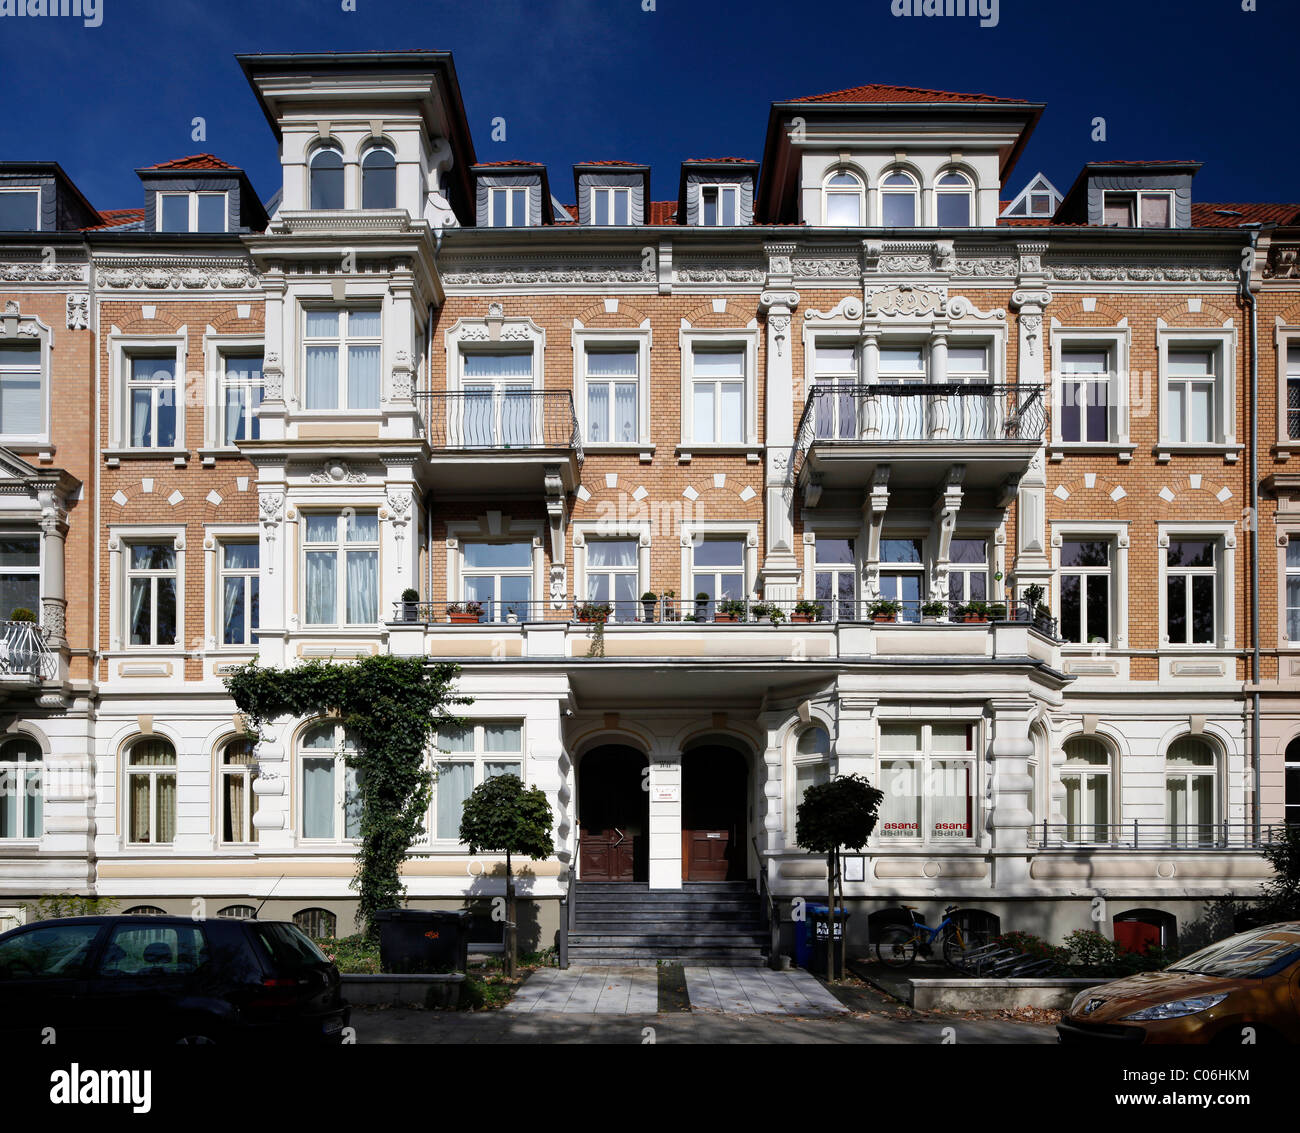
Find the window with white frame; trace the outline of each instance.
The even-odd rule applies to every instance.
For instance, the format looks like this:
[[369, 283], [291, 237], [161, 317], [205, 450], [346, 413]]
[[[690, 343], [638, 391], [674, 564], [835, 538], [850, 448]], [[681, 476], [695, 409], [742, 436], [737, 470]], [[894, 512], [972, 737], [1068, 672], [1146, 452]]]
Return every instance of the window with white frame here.
[[305, 366], [304, 373], [304, 408], [308, 410], [378, 410], [380, 395], [381, 316], [380, 307], [354, 307], [350, 308], [309, 308], [304, 311]]
[[923, 551], [923, 540], [919, 538], [882, 538], [880, 546], [880, 598], [898, 602], [901, 608], [897, 616], [900, 621], [919, 621], [922, 596], [926, 589], [926, 567]]
[[975, 791], [977, 723], [965, 721], [920, 722], [887, 720], [880, 723], [880, 780], [884, 794], [877, 829], [881, 841], [916, 840], [951, 842], [972, 841], [975, 831]]
[[41, 342], [32, 339], [20, 340], [0, 340], [0, 436], [11, 437], [39, 436], [45, 433], [45, 394]]
[[394, 152], [385, 145], [375, 145], [367, 150], [361, 159], [362, 209], [393, 209], [397, 207], [397, 167]]
[[743, 348], [715, 346], [706, 347], [697, 345], [691, 350], [692, 441], [697, 444], [739, 444], [744, 442], [746, 429], [746, 356]]
[[745, 567], [745, 539], [739, 537], [712, 536], [696, 539], [692, 546], [692, 585], [697, 601], [700, 594], [707, 595], [709, 608], [706, 612], [711, 615], [715, 603], [725, 600], [743, 600], [746, 592]]
[[40, 591], [40, 536], [15, 533], [0, 533], [0, 621], [11, 618], [14, 610], [25, 609], [38, 616], [41, 612]]
[[232, 353], [220, 355], [221, 383], [220, 397], [222, 409], [221, 444], [230, 448], [240, 441], [260, 439], [259, 408], [263, 399], [263, 357], [261, 353]]
[[452, 420], [452, 432], [458, 435], [458, 443], [466, 447], [482, 448], [527, 446], [542, 435], [542, 422], [534, 419], [542, 402], [533, 398], [533, 355], [529, 353], [472, 351], [461, 354], [461, 378], [463, 395], [459, 421]]
[[1112, 440], [1110, 398], [1113, 375], [1112, 352], [1106, 348], [1079, 344], [1062, 348], [1060, 355], [1058, 418], [1059, 439], [1064, 442], [1107, 442]]
[[130, 351], [124, 357], [127, 392], [126, 398], [128, 443], [131, 448], [170, 448], [176, 446], [178, 434], [177, 354], [173, 351], [163, 354]]
[[361, 831], [362, 801], [361, 795], [362, 773], [357, 767], [349, 765], [348, 758], [356, 752], [356, 745], [341, 725], [328, 723], [312, 727], [304, 733], [299, 745], [299, 795], [300, 833], [304, 840], [341, 841], [359, 838]]
[[[918, 440], [927, 437], [929, 428], [923, 392], [917, 388], [896, 394], [884, 393], [871, 399], [867, 423], [882, 439], [901, 440]], [[927, 381], [927, 348], [920, 344], [890, 343], [879, 347], [878, 380], [882, 386], [921, 386]]]
[[591, 190], [592, 194], [592, 213], [594, 224], [601, 226], [627, 226], [630, 222], [630, 187], [596, 187]]
[[938, 227], [968, 227], [974, 224], [974, 187], [968, 175], [958, 171], [949, 171], [940, 175], [936, 185], [936, 214]]
[[170, 844], [174, 840], [176, 828], [176, 802], [177, 764], [175, 748], [166, 738], [153, 736], [136, 740], [127, 751], [126, 766], [127, 841], [132, 844]]
[[219, 769], [220, 823], [220, 842], [228, 844], [252, 843], [258, 840], [258, 833], [251, 820], [257, 808], [253, 787], [257, 777], [257, 764], [254, 741], [238, 736], [222, 746]]
[[1222, 379], [1219, 369], [1219, 350], [1212, 348], [1170, 346], [1167, 356], [1164, 380], [1165, 402], [1164, 438], [1171, 444], [1215, 443], [1219, 437], [1216, 408], [1217, 386]]
[[856, 618], [857, 612], [857, 570], [854, 538], [819, 537], [814, 544], [814, 597], [819, 606], [818, 620], [839, 620]]
[[40, 203], [40, 193], [38, 189], [29, 189], [9, 190], [0, 190], [0, 231], [10, 232], [17, 231], [39, 231], [41, 226]]
[[1292, 644], [1300, 644], [1300, 531], [1288, 537], [1285, 553], [1285, 594], [1286, 638]]
[[583, 352], [587, 418], [587, 440], [591, 443], [636, 443], [639, 438], [638, 420], [640, 351], [633, 346], [611, 345], [598, 347], [589, 346]]
[[460, 825], [464, 804], [475, 787], [493, 777], [500, 775], [512, 775], [523, 779], [523, 726], [517, 722], [481, 722], [459, 729], [440, 730], [437, 737], [435, 762], [434, 837], [443, 842], [459, 842]]
[[793, 756], [793, 790], [791, 794], [791, 826], [797, 817], [798, 808], [809, 788], [830, 782], [830, 737], [824, 727], [813, 725], [802, 730], [798, 735]]
[[462, 585], [465, 600], [480, 604], [485, 620], [525, 620], [529, 617], [533, 580], [533, 548], [531, 539], [489, 542], [469, 541], [462, 544]]
[[39, 742], [28, 736], [15, 736], [0, 742], [0, 839], [38, 839], [43, 833], [42, 799], [43, 795], [42, 775], [43, 755]]
[[309, 207], [313, 210], [342, 210], [345, 206], [344, 162], [341, 149], [330, 143], [319, 148], [312, 154], [309, 163]]
[[1300, 439], [1300, 341], [1291, 339], [1286, 348], [1286, 436], [1291, 439]]
[[179, 578], [177, 553], [173, 540], [129, 542], [124, 547], [126, 565], [127, 623], [130, 646], [171, 646], [176, 644], [177, 632]]
[[896, 170], [885, 175], [881, 182], [881, 226], [888, 228], [915, 227], [918, 222], [920, 194], [918, 181], [909, 173], [902, 170]]
[[1066, 840], [1080, 842], [1102, 842], [1108, 840], [1112, 797], [1112, 762], [1110, 748], [1094, 736], [1076, 736], [1063, 743], [1064, 760], [1061, 781], [1065, 791]]
[[707, 226], [736, 226], [738, 222], [738, 210], [739, 188], [734, 185], [702, 185], [700, 189], [701, 197], [701, 224]]
[[1196, 845], [1213, 844], [1216, 838], [1217, 798], [1218, 791], [1217, 760], [1214, 748], [1205, 740], [1194, 736], [1185, 736], [1173, 741], [1165, 755], [1165, 803], [1171, 843]]
[[1284, 768], [1285, 779], [1284, 794], [1284, 820], [1289, 827], [1300, 827], [1300, 739], [1292, 739], [1286, 748]]
[[218, 582], [220, 639], [223, 646], [255, 646], [257, 642], [256, 632], [259, 624], [259, 545], [255, 542], [231, 542], [219, 543], [219, 578]]
[[949, 390], [946, 397], [935, 399], [931, 410], [932, 426], [937, 432], [941, 427], [947, 436], [977, 439], [999, 436], [1001, 428], [1001, 409], [989, 388], [992, 378], [991, 345], [985, 341], [973, 341], [962, 338], [949, 342], [944, 382], [950, 386], [965, 386], [966, 390]]
[[850, 439], [858, 436], [857, 403], [855, 388], [858, 383], [858, 353], [855, 345], [832, 341], [817, 341], [814, 350], [814, 435], [820, 439]]
[[1216, 638], [1219, 578], [1220, 540], [1208, 537], [1170, 538], [1165, 556], [1166, 614], [1166, 639], [1171, 644], [1213, 644]]
[[588, 602], [612, 605], [614, 621], [634, 621], [640, 611], [639, 596], [638, 539], [599, 538], [586, 540], [586, 598]]
[[305, 514], [304, 569], [304, 622], [309, 625], [372, 625], [378, 621], [379, 555], [379, 527], [377, 511], [346, 509]]
[[948, 582], [950, 604], [964, 604], [977, 601], [987, 601], [989, 597], [988, 580], [988, 544], [984, 538], [953, 538], [950, 544]]
[[843, 168], [832, 172], [824, 181], [824, 224], [835, 227], [858, 227], [865, 225], [865, 194], [863, 181], [854, 173]]
[[227, 194], [223, 192], [159, 192], [157, 204], [157, 231], [169, 233], [225, 232], [227, 228]]
[[496, 227], [523, 227], [528, 225], [528, 206], [529, 188], [525, 186], [513, 186], [509, 187], [494, 187], [489, 190], [489, 225]]
[[1111, 604], [1113, 544], [1109, 538], [1062, 538], [1060, 552], [1059, 586], [1060, 592], [1060, 634], [1065, 641], [1078, 644], [1097, 643], [1110, 643], [1112, 635]]
[[[327, 909], [315, 907], [298, 911], [292, 916], [293, 924], [303, 933], [313, 940], [334, 939], [337, 935], [337, 916]], [[268, 928], [267, 932], [273, 931]], [[259, 934], [263, 931], [259, 929]]]
[[1173, 194], [1167, 191], [1105, 191], [1103, 198], [1103, 225], [1124, 228], [1170, 228], [1173, 223]]

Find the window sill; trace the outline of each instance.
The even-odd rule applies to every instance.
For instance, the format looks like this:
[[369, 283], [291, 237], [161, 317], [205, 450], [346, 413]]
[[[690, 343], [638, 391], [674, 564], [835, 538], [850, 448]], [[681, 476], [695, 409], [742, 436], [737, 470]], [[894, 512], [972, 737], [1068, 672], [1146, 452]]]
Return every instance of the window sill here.
[[226, 447], [200, 448], [196, 452], [204, 466], [211, 466], [219, 459], [247, 459], [237, 447], [230, 446]]
[[676, 446], [675, 450], [679, 463], [690, 463], [694, 455], [707, 456], [730, 455], [744, 455], [748, 463], [759, 463], [763, 446], [757, 443], [737, 444], [697, 444], [683, 443]]
[[613, 455], [621, 455], [642, 454], [651, 457], [658, 447], [653, 443], [621, 442], [596, 442], [586, 441], [583, 446], [585, 452]]
[[1161, 444], [1152, 450], [1158, 463], [1169, 463], [1173, 457], [1202, 456], [1221, 456], [1226, 463], [1236, 463], [1245, 446], [1241, 444]]
[[191, 454], [186, 448], [107, 448], [103, 452], [108, 468], [118, 468], [123, 460], [144, 460], [149, 461], [170, 460], [178, 467], [184, 467], [189, 461]]
[[1114, 456], [1118, 461], [1126, 463], [1131, 461], [1136, 450], [1136, 446], [1128, 442], [1113, 442], [1101, 443], [1053, 441], [1048, 445], [1050, 462], [1060, 462], [1068, 456], [1085, 455], [1097, 455]]

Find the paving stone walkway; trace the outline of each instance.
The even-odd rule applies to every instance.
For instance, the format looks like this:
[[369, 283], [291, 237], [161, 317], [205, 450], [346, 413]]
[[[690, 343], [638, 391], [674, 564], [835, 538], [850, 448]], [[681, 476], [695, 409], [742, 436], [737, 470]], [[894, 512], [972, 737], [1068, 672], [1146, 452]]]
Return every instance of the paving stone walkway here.
[[[659, 1009], [658, 972], [655, 966], [633, 967], [575, 966], [565, 970], [546, 968], [536, 970], [503, 1010], [513, 1013], [623, 1015], [655, 1014]], [[763, 1014], [814, 1017], [848, 1014], [848, 1009], [832, 996], [816, 978], [801, 970], [777, 972], [762, 968], [685, 967], [687, 991], [692, 1007], [741, 1015]]]

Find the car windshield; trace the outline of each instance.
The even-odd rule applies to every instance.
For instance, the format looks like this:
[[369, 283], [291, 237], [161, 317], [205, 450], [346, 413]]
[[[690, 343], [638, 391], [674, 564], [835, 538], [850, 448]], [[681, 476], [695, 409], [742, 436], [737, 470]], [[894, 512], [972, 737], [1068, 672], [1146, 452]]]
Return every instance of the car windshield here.
[[1300, 927], [1290, 925], [1252, 931], [1228, 938], [1190, 955], [1170, 966], [1167, 970], [1231, 978], [1251, 977], [1260, 978], [1273, 975], [1300, 959]]
[[89, 957], [92, 945], [100, 931], [100, 926], [95, 924], [56, 925], [34, 929], [9, 938], [0, 944], [0, 978], [52, 978], [77, 975]]

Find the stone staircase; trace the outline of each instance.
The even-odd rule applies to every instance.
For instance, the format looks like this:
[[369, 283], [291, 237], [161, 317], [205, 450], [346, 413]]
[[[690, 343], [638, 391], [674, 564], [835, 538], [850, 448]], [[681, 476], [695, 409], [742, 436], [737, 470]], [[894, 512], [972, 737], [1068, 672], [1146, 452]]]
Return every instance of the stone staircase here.
[[752, 882], [685, 883], [680, 890], [650, 890], [646, 883], [574, 883], [575, 925], [569, 936], [570, 964], [652, 964], [664, 959], [686, 963], [754, 967], [764, 965], [768, 939], [765, 911]]

